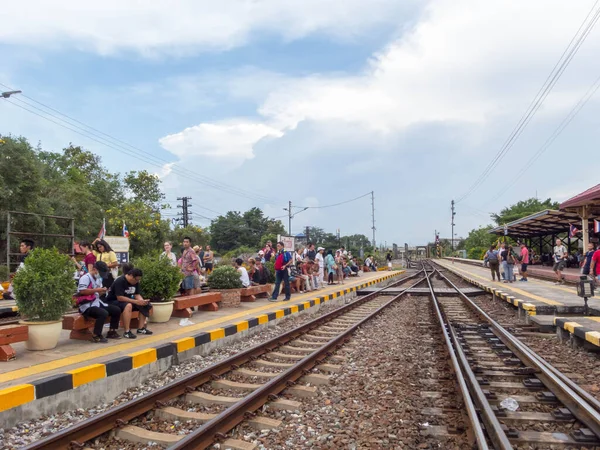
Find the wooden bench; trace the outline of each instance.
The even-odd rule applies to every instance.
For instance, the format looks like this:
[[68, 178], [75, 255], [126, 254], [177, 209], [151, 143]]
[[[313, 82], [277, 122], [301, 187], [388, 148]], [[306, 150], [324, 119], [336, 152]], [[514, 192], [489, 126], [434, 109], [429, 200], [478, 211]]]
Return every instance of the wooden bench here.
[[16, 358], [16, 353], [10, 344], [13, 343], [27, 341], [28, 339], [28, 325], [9, 325], [7, 326], [0, 327], [0, 361], [9, 361]]
[[256, 299], [256, 297], [263, 298], [268, 298], [273, 288], [270, 284], [261, 285], [251, 286], [247, 288], [243, 288], [240, 292], [241, 302], [254, 302]]
[[195, 307], [207, 311], [217, 311], [220, 307], [216, 304], [222, 300], [220, 292], [210, 292], [201, 294], [185, 295], [174, 298], [174, 309], [172, 315], [174, 317], [188, 318], [192, 317], [193, 312], [192, 308]]
[[[95, 323], [95, 319], [86, 319], [82, 314], [76, 313], [65, 315], [63, 318], [62, 329], [67, 330], [71, 330], [70, 339], [85, 340], [91, 340], [93, 334], [91, 330], [94, 328]], [[138, 327], [139, 321], [138, 323], [139, 311], [132, 311], [130, 326], [133, 329]], [[110, 316], [106, 318], [106, 323], [110, 323]], [[122, 317], [119, 325], [123, 327]]]

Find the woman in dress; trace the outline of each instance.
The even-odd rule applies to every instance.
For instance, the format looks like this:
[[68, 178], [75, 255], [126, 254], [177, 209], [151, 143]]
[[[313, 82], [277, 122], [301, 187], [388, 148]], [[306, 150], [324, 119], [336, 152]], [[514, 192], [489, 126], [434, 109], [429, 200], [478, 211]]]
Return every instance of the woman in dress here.
[[333, 284], [333, 280], [334, 274], [337, 268], [335, 263], [335, 259], [334, 258], [331, 250], [328, 250], [327, 253], [325, 260], [325, 264], [327, 268], [328, 272], [328, 285], [329, 285]]

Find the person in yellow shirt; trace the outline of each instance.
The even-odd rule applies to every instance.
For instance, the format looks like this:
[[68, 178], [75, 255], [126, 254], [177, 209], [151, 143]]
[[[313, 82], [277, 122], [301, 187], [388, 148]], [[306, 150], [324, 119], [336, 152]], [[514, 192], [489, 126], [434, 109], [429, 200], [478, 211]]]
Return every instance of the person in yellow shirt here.
[[96, 239], [94, 242], [96, 250], [93, 252], [95, 256], [97, 261], [101, 261], [107, 264], [107, 265], [110, 270], [110, 276], [112, 276], [113, 280], [117, 278], [118, 274], [118, 270], [119, 264], [115, 253], [110, 246], [105, 240], [101, 239]]

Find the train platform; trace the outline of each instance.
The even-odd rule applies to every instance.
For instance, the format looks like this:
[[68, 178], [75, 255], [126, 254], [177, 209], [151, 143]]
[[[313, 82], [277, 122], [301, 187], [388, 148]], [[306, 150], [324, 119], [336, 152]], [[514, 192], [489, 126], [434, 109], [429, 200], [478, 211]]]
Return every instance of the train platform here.
[[[544, 280], [555, 281], [556, 279], [556, 275], [550, 266], [538, 265], [528, 265], [528, 277], [539, 278]], [[563, 271], [563, 276], [566, 282], [573, 285], [579, 281], [580, 273], [579, 268], [565, 268]], [[471, 259], [455, 258], [446, 258], [446, 259], [477, 266], [481, 266], [484, 261]]]
[[[577, 296], [575, 287], [567, 285], [555, 285], [551, 282], [529, 278], [528, 282], [505, 283], [491, 280], [489, 269], [482, 266], [480, 261], [478, 266], [469, 263], [459, 259], [453, 260], [441, 260], [437, 261], [440, 265], [465, 278], [489, 292], [494, 294], [517, 307], [529, 316], [540, 315], [582, 315], [584, 311], [584, 300]], [[600, 299], [593, 298], [588, 300], [590, 315], [600, 316]]]
[[588, 349], [600, 352], [600, 317], [589, 316], [581, 317], [555, 317], [553, 321], [558, 335], [561, 341], [568, 339], [572, 344], [582, 346]]
[[106, 389], [117, 394], [128, 386], [122, 385], [132, 378], [135, 382], [165, 370], [173, 364], [196, 355], [203, 355], [233, 340], [255, 332], [287, 316], [302, 312], [331, 300], [349, 299], [355, 296], [357, 290], [375, 285], [384, 286], [396, 280], [404, 271], [363, 273], [360, 277], [348, 279], [343, 285], [331, 285], [317, 291], [293, 295], [290, 301], [270, 302], [266, 299], [259, 299], [251, 303], [242, 303], [239, 308], [224, 308], [214, 312], [205, 311], [195, 312], [191, 319], [192, 325], [180, 326], [180, 318], [173, 318], [166, 323], [148, 325], [155, 334], [148, 336], [139, 336], [134, 340], [123, 339], [102, 344], [69, 339], [69, 331], [63, 330], [58, 346], [52, 350], [35, 352], [26, 350], [23, 343], [12, 344], [18, 354], [15, 360], [0, 363], [0, 418], [17, 406], [38, 403], [27, 410], [21, 411], [19, 418], [23, 420], [36, 414], [50, 413], [56, 396], [71, 390], [82, 391], [68, 399], [67, 404], [77, 405], [86, 395], [94, 397], [94, 393], [85, 386], [96, 381], [105, 381], [99, 389]]

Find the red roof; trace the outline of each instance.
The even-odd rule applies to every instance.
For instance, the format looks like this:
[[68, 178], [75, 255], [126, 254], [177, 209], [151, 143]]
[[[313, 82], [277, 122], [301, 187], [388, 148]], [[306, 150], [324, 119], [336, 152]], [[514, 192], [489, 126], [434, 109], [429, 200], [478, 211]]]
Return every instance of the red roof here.
[[589, 204], [594, 201], [600, 200], [600, 184], [598, 184], [564, 202], [560, 205], [560, 209], [572, 208], [582, 206]]

